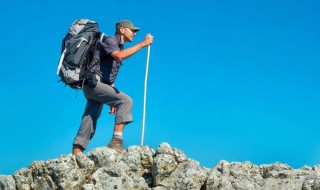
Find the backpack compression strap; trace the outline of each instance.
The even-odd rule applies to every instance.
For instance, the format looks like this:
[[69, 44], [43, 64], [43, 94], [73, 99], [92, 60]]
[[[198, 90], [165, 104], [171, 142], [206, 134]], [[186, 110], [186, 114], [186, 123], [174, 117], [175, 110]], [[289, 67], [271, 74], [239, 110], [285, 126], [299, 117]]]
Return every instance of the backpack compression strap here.
[[58, 65], [57, 72], [56, 74], [59, 75], [59, 74], [61, 67], [63, 61], [65, 56], [66, 52], [67, 49], [65, 48], [62, 54]]

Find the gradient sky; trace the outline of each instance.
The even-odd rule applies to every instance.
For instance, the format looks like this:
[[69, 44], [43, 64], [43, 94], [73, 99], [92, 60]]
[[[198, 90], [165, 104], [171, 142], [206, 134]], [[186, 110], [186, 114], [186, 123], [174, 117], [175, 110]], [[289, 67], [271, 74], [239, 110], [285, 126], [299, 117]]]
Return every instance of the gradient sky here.
[[[73, 0], [67, 1], [56, 0], [40, 1], [4, 0], [0, 2], [1, 28], [0, 64], [2, 69], [1, 75], [0, 112], [1, 141], [0, 146], [0, 174], [12, 174], [17, 170], [28, 166], [34, 161], [53, 159], [71, 152], [72, 143], [80, 124], [86, 101], [81, 91], [75, 91], [63, 85], [55, 74], [60, 54], [61, 42], [70, 24], [78, 18], [89, 18], [98, 22], [101, 30], [113, 36], [116, 22], [123, 19], [128, 19], [141, 28], [132, 44], [142, 41], [149, 32], [155, 37], [151, 50], [149, 72], [145, 144], [156, 148], [163, 141], [185, 152], [187, 156], [200, 162], [201, 166], [212, 168], [221, 160], [241, 162], [248, 161], [258, 165], [279, 162], [285, 163], [295, 168], [320, 164], [320, 18], [320, 2], [316, 0], [234, 0], [218, 1], [214, 0], [148, 1], [94, 1]], [[144, 76], [147, 50], [144, 49], [125, 61], [116, 83], [117, 87], [132, 97], [134, 101], [134, 122], [127, 126], [124, 134], [126, 146], [140, 145], [141, 132]], [[108, 114], [109, 109], [106, 105], [98, 122], [96, 134], [90, 143], [87, 152], [97, 147], [107, 145], [112, 135], [114, 117]], [[131, 47], [129, 43], [124, 47]]]

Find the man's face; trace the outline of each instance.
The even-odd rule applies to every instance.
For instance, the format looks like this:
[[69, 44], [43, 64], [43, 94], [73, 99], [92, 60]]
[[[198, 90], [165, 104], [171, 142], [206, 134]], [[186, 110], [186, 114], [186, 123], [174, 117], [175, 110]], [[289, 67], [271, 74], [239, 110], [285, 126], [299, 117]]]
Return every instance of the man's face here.
[[135, 35], [136, 35], [136, 31], [134, 31], [128, 28], [124, 28], [124, 33], [123, 34], [125, 43], [126, 42], [132, 42]]

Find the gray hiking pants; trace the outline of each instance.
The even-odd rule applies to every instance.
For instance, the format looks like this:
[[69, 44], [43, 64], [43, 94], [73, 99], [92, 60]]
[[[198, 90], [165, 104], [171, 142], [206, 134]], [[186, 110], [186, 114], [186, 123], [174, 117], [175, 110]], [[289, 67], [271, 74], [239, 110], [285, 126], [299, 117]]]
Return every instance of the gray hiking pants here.
[[83, 89], [84, 94], [87, 100], [86, 108], [82, 117], [82, 122], [80, 126], [79, 130], [74, 140], [73, 144], [80, 146], [84, 149], [86, 149], [88, 144], [90, 140], [94, 135], [96, 129], [97, 121], [101, 113], [104, 104], [117, 108], [117, 111], [115, 119], [115, 124], [127, 124], [133, 121], [132, 116], [132, 99], [127, 95], [122, 92], [117, 93], [115, 89], [109, 85], [99, 82], [98, 81], [96, 87], [92, 88], [87, 85], [84, 86]]

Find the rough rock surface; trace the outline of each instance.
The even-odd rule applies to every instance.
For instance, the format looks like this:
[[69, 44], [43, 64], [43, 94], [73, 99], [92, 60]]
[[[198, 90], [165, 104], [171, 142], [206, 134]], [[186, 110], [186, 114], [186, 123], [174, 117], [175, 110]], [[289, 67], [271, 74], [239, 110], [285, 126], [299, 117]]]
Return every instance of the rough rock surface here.
[[46, 161], [37, 161], [32, 163], [29, 168], [23, 168], [17, 171], [12, 175], [0, 175], [0, 190], [112, 190], [116, 189], [121, 190], [170, 190], [174, 189], [181, 190], [320, 190], [320, 164], [312, 167], [306, 166], [299, 169], [294, 169], [287, 165], [281, 163], [267, 164], [258, 166], [248, 162], [233, 162], [221, 161], [212, 169], [201, 167], [198, 162], [189, 158], [180, 150], [172, 147], [167, 143], [161, 143], [156, 151], [147, 146], [131, 146], [120, 154], [113, 150], [106, 147], [99, 147], [85, 154], [79, 154], [76, 156], [68, 155], [64, 155], [59, 158]]

